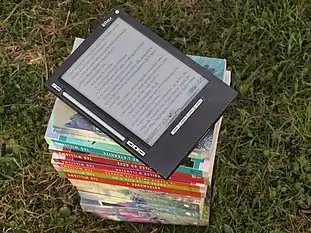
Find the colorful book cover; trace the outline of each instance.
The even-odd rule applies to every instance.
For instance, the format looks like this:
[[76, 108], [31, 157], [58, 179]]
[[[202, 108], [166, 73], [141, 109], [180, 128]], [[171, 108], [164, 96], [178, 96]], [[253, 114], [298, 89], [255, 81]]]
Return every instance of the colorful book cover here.
[[199, 215], [198, 213], [194, 212], [187, 211], [179, 209], [175, 209], [175, 212], [174, 212], [168, 208], [162, 207], [147, 207], [147, 206], [143, 208], [139, 207], [127, 207], [123, 206], [113, 205], [102, 203], [101, 205], [97, 205], [89, 204], [91, 200], [86, 200], [82, 197], [80, 203], [82, 205], [84, 210], [88, 212], [93, 212], [93, 211], [97, 212], [100, 211], [98, 212], [104, 211], [102, 212], [106, 214], [108, 213], [109, 215], [113, 214], [115, 210], [124, 210], [133, 212], [138, 214], [141, 213], [147, 214], [144, 216], [155, 216], [168, 219], [179, 219], [196, 221], [200, 220]]
[[189, 219], [199, 220], [200, 217], [198, 212], [192, 211], [187, 211], [182, 209], [174, 208], [170, 208], [166, 206], [138, 206], [140, 207], [134, 206], [125, 206], [121, 204], [113, 204], [102, 202], [95, 204], [92, 199], [87, 199], [83, 197], [81, 197], [81, 199], [80, 204], [91, 207], [100, 211], [102, 209], [113, 209], [121, 207], [128, 208], [126, 209], [134, 211], [153, 212], [160, 212], [163, 214], [168, 214], [174, 216], [178, 215], [178, 216], [182, 217], [186, 217]]
[[[144, 164], [137, 159], [131, 155], [126, 155], [120, 154], [113, 152], [95, 149], [94, 149], [76, 144], [64, 142], [60, 142], [59, 140], [55, 140], [50, 138], [51, 141], [49, 145], [49, 148], [54, 151], [68, 151], [82, 153], [89, 156], [95, 155], [99, 156], [103, 156], [108, 158], [120, 160], [121, 161], [144, 165]], [[207, 169], [210, 169], [209, 160], [207, 159], [200, 159], [186, 158], [177, 169], [176, 171], [202, 177], [204, 177], [205, 182], [208, 182], [209, 178], [208, 175], [211, 172]], [[53, 134], [52, 127], [51, 125], [47, 125], [50, 129], [49, 133]]]
[[100, 183], [95, 181], [91, 178], [85, 180], [70, 178], [69, 179], [73, 186], [74, 186], [80, 191], [84, 191], [86, 192], [102, 194], [107, 196], [111, 196], [123, 198], [129, 197], [133, 198], [140, 198], [149, 200], [156, 199], [160, 200], [168, 205], [173, 201], [176, 202], [191, 203], [197, 205], [202, 205], [202, 197], [195, 197], [184, 195], [184, 196], [176, 194], [162, 192], [158, 191], [158, 187], [153, 186], [148, 184], [148, 189], [142, 189], [125, 186], [116, 185], [104, 183]]
[[[156, 209], [160, 210], [163, 206], [168, 209], [168, 212], [180, 215], [185, 214], [190, 217], [190, 212], [193, 217], [204, 219], [206, 224], [210, 217], [210, 214], [211, 188], [209, 188], [206, 197], [201, 199], [201, 205], [194, 204], [187, 202], [189, 200], [180, 201], [176, 201], [164, 199], [148, 199], [147, 195], [138, 196], [134, 195], [129, 195], [129, 193], [117, 193], [117, 197], [112, 196], [108, 196], [95, 193], [91, 193], [82, 191], [79, 191], [80, 197], [88, 201], [83, 203], [87, 205], [95, 205], [99, 206], [108, 204], [109, 205], [119, 206], [126, 207], [137, 207], [144, 211], [150, 208]], [[180, 212], [180, 209], [183, 209], [183, 212]], [[156, 206], [158, 208], [152, 208]]]
[[206, 185], [204, 184], [194, 183], [190, 183], [168, 180], [151, 178], [138, 175], [124, 173], [101, 169], [83, 167], [60, 163], [53, 161], [52, 164], [57, 166], [64, 172], [69, 172], [88, 175], [96, 176], [102, 178], [108, 178], [111, 176], [116, 180], [124, 178], [130, 178], [139, 182], [153, 183], [160, 186], [171, 188], [184, 189], [188, 189], [192, 191], [205, 192], [206, 190]]
[[[185, 214], [180, 214], [172, 212], [164, 211], [158, 211], [157, 209], [141, 210], [140, 208], [126, 207], [120, 207], [107, 205], [103, 205], [99, 206], [90, 204], [90, 200], [84, 200], [82, 197], [80, 204], [83, 211], [92, 213], [101, 217], [112, 220], [117, 221], [139, 222], [154, 223], [168, 224], [181, 225], [197, 225], [206, 226], [209, 224], [209, 220], [204, 218], [199, 218], [192, 216], [192, 212], [188, 212]], [[89, 204], [85, 204], [86, 201]]]
[[[136, 178], [134, 179], [130, 176], [125, 175], [121, 176], [115, 176], [117, 175], [112, 173], [110, 174], [104, 174], [100, 173], [88, 172], [72, 169], [66, 168], [59, 168], [58, 170], [60, 174], [60, 176], [65, 177], [71, 180], [75, 179], [80, 180], [90, 181], [99, 183], [115, 185], [128, 187], [130, 188], [146, 190], [161, 192], [182, 195], [196, 197], [205, 197], [206, 189], [202, 188], [198, 191], [197, 188], [179, 186], [167, 184], [163, 184], [152, 181]], [[58, 169], [55, 166], [56, 171]]]
[[134, 205], [131, 203], [125, 203], [122, 201], [116, 201], [116, 203], [112, 203], [110, 200], [104, 201], [106, 200], [100, 200], [92, 199], [92, 197], [86, 197], [84, 194], [80, 195], [80, 203], [84, 205], [84, 206], [97, 207], [98, 210], [102, 209], [102, 207], [112, 208], [119, 207], [126, 207], [136, 211], [147, 211], [145, 212], [153, 211], [165, 213], [173, 215], [177, 215], [182, 216], [189, 218], [195, 219], [196, 220], [200, 219], [200, 211], [188, 210], [183, 209], [179, 208], [175, 208], [171, 206], [157, 205]]
[[163, 214], [160, 212], [151, 212], [133, 211], [131, 208], [130, 210], [126, 207], [122, 207], [111, 209], [104, 209], [98, 210], [88, 206], [84, 206], [82, 202], [81, 206], [83, 211], [89, 212], [102, 218], [109, 220], [126, 222], [147, 223], [154, 223], [174, 225], [191, 225], [208, 226], [208, 221], [204, 220], [199, 220], [197, 221], [189, 219], [185, 217], [180, 217], [174, 216], [167, 214]]
[[[101, 205], [96, 204], [89, 199], [85, 200], [82, 196], [80, 203], [82, 209], [86, 212], [90, 212], [94, 214], [100, 214], [100, 216], [106, 218], [107, 216], [122, 217], [120, 221], [126, 221], [135, 222], [137, 218], [140, 220], [146, 219], [143, 222], [162, 223], [170, 224], [193, 225], [208, 225], [208, 219], [200, 218], [198, 214], [194, 212], [186, 211], [178, 209], [176, 208], [174, 212], [164, 208], [155, 208], [147, 207], [143, 209], [138, 207], [127, 207], [115, 205], [106, 204], [102, 203]], [[126, 216], [131, 218], [123, 218]]]
[[201, 198], [205, 196], [205, 194], [194, 191], [172, 188], [163, 185], [161, 186], [155, 185], [155, 183], [145, 183], [147, 182], [142, 183], [138, 183], [134, 180], [130, 178], [122, 178], [122, 180], [119, 179], [103, 178], [97, 176], [68, 172], [64, 172], [64, 174], [68, 179], [72, 179], [90, 181], [107, 184], [122, 186], [137, 189], [161, 192], [165, 193], [174, 194], [185, 196], [189, 196], [194, 197]]
[[[125, 175], [123, 174], [121, 175], [109, 172], [99, 173], [82, 171], [78, 169], [60, 167], [58, 164], [53, 164], [54, 168], [58, 173], [60, 177], [67, 178], [72, 182], [74, 180], [94, 182], [101, 184], [106, 184], [127, 187], [134, 189], [138, 189], [174, 194], [196, 197], [203, 197], [206, 195], [206, 191], [207, 187], [193, 187], [177, 186], [170, 184], [160, 183], [145, 179], [140, 177], [136, 177], [135, 179], [131, 176]], [[95, 192], [93, 191], [84, 190], [84, 191]]]
[[[92, 157], [81, 155], [74, 153], [62, 151], [54, 151], [52, 154], [52, 163], [66, 164], [83, 168], [88, 168], [101, 169], [128, 174], [132, 174], [151, 178], [160, 179], [164, 179], [148, 167], [142, 164], [128, 163], [113, 159], [103, 157], [95, 158], [95, 162]], [[191, 183], [208, 184], [208, 183], [203, 177], [191, 175], [189, 174], [176, 171], [172, 175], [168, 180], [174, 181], [178, 181], [187, 183]]]
[[200, 209], [201, 211], [204, 202], [204, 198], [200, 198], [188, 196], [182, 196], [174, 194], [166, 193], [159, 192], [151, 190], [134, 189], [132, 188], [114, 185], [98, 183], [90, 181], [76, 180], [72, 179], [74, 180], [70, 180], [73, 185], [77, 188], [79, 192], [90, 193], [94, 193], [97, 195], [102, 195], [113, 198], [118, 198], [124, 200], [125, 202], [138, 203], [142, 203], [147, 205], [151, 203], [161, 205], [173, 206], [184, 209]]
[[142, 198], [138, 197], [132, 198], [129, 196], [122, 195], [122, 198], [118, 197], [108, 196], [100, 194], [86, 192], [82, 191], [78, 191], [81, 198], [83, 198], [86, 200], [93, 200], [89, 203], [91, 204], [100, 205], [103, 203], [117, 205], [127, 207], [140, 207], [144, 208], [153, 207], [161, 207], [165, 206], [167, 208], [171, 209], [171, 211], [174, 211], [174, 209], [181, 209], [185, 211], [190, 211], [195, 212], [200, 214], [200, 206], [189, 203], [179, 202], [173, 201], [169, 202], [169, 206], [166, 200], [164, 203], [162, 200]]

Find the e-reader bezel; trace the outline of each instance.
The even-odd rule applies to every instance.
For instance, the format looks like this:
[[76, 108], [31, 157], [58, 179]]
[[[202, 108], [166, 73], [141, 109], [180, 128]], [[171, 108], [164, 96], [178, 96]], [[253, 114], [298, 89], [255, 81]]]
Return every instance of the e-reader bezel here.
[[[64, 62], [51, 78], [46, 82], [46, 86], [59, 98], [83, 116], [90, 120], [94, 125], [117, 141], [120, 145], [154, 170], [166, 180], [173, 173], [183, 159], [195, 146], [198, 142], [206, 133], [209, 128], [215, 123], [230, 104], [235, 98], [237, 93], [204, 68], [179, 51], [173, 46], [139, 22], [133, 17], [118, 8], [113, 8], [102, 22], [82, 43]], [[203, 89], [199, 93], [185, 108], [154, 144], [150, 146], [128, 129], [121, 124], [68, 84], [61, 77], [76, 60], [91, 46], [94, 41], [102, 35], [117, 18], [120, 18], [168, 52], [201, 75], [209, 81]], [[93, 118], [95, 116], [109, 125], [111, 128], [120, 133], [123, 138], [117, 136]], [[192, 113], [180, 127], [176, 127], [185, 117], [189, 111]], [[190, 110], [200, 101], [200, 105], [194, 111]], [[74, 98], [80, 105], [74, 103], [68, 96]], [[89, 111], [83, 110], [83, 106], [89, 110]]]

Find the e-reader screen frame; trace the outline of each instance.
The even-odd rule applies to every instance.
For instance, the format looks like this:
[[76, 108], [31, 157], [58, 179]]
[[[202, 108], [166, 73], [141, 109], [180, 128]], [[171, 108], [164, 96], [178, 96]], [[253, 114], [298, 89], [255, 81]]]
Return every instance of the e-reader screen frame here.
[[[82, 43], [64, 62], [51, 78], [46, 82], [46, 86], [63, 101], [89, 120], [100, 129], [117, 141], [120, 145], [154, 170], [164, 178], [167, 179], [175, 170], [183, 159], [195, 146], [198, 141], [205, 135], [207, 131], [217, 120], [234, 99], [237, 93], [205, 69], [188, 57], [180, 52], [173, 46], [140, 23], [133, 17], [118, 8], [114, 8], [108, 13], [106, 18], [102, 22]], [[101, 109], [62, 79], [62, 76], [69, 68], [113, 23], [118, 17], [148, 38], [209, 81], [194, 99], [190, 102], [156, 142], [151, 146], [144, 141], [123, 125]]]

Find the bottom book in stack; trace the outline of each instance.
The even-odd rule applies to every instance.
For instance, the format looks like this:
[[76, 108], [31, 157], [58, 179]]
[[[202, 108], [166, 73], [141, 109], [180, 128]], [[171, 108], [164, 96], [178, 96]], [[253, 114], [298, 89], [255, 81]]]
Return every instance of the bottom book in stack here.
[[[210, 213], [211, 185], [211, 180], [219, 131], [222, 118], [215, 124], [205, 137], [182, 163], [168, 180], [163, 179], [148, 167], [124, 150], [120, 146], [57, 98], [52, 112], [45, 137], [52, 152], [52, 164], [61, 177], [66, 177], [79, 191], [81, 208], [86, 212], [90, 212], [104, 218], [119, 221], [142, 222], [187, 225], [208, 225]], [[199, 64], [208, 69], [227, 84], [230, 84], [230, 72], [225, 70], [225, 60], [221, 59], [193, 56], [189, 56]], [[84, 40], [76, 39], [74, 45], [74, 49]]]

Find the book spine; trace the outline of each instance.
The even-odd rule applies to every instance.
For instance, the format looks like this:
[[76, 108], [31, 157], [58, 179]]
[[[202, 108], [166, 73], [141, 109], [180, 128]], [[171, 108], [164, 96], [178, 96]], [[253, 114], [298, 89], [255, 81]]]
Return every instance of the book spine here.
[[103, 133], [96, 132], [85, 130], [81, 130], [73, 128], [67, 129], [69, 128], [64, 128], [59, 126], [53, 125], [53, 127], [56, 133], [63, 136], [74, 137], [79, 138], [85, 140], [92, 140], [101, 142], [106, 143], [110, 145], [114, 145], [116, 143], [108, 137], [108, 136]]
[[120, 210], [127, 210], [133, 212], [144, 212], [149, 214], [156, 213], [164, 215], [165, 214], [172, 217], [176, 217], [180, 218], [185, 217], [188, 219], [199, 220], [200, 217], [198, 213], [193, 211], [192, 212], [181, 209], [177, 209], [169, 208], [166, 206], [160, 206], [156, 207], [156, 206], [152, 207], [148, 206], [144, 207], [144, 206], [137, 207], [131, 206], [118, 205], [112, 206], [108, 204], [102, 203], [102, 205], [98, 205], [91, 203], [90, 205], [88, 202], [89, 200], [81, 198], [80, 204], [84, 205], [86, 207], [91, 207], [98, 211], [104, 210], [105, 209], [110, 210], [114, 210], [120, 208]]
[[[160, 179], [164, 179], [153, 171], [140, 170], [136, 169], [131, 169], [124, 167], [117, 167], [113, 165], [109, 165], [93, 164], [87, 163], [80, 161], [56, 159], [53, 160], [56, 162], [61, 163], [73, 166], [94, 169], [101, 169], [110, 171], [123, 173], [131, 175], [143, 176], [149, 178]], [[208, 181], [204, 183], [204, 180], [200, 179], [193, 179], [192, 176], [184, 173], [176, 172], [177, 173], [173, 173], [169, 180], [172, 181], [187, 183], [194, 183], [202, 185], [207, 185]]]
[[163, 207], [163, 206], [170, 209], [180, 209], [188, 211], [194, 211], [199, 213], [201, 209], [200, 205], [189, 203], [190, 202], [176, 201], [166, 200], [164, 201], [160, 198], [153, 198], [155, 199], [150, 198], [142, 197], [144, 198], [138, 197], [134, 197], [130, 195], [125, 197], [111, 196], [104, 195], [95, 193], [91, 193], [82, 191], [78, 191], [80, 196], [80, 198], [84, 198], [89, 200], [93, 200], [92, 203], [100, 204], [101, 202], [131, 207]]
[[[89, 141], [92, 140], [106, 144], [113, 148], [114, 146], [117, 150], [120, 146], [106, 135], [102, 133], [101, 134], [90, 131], [84, 130], [81, 134], [80, 130], [76, 129], [71, 129], [54, 126], [54, 130], [60, 135], [64, 136], [65, 137], [79, 138], [80, 139]], [[208, 153], [204, 153], [200, 151], [193, 151], [187, 156], [194, 159], [201, 159], [205, 157], [203, 156], [207, 156]]]
[[[101, 156], [105, 156], [109, 158], [121, 160], [127, 162], [131, 162], [143, 165], [140, 161], [132, 156], [124, 155], [119, 154], [111, 152], [105, 152], [102, 150], [97, 150], [95, 149], [82, 146], [69, 143], [66, 143], [55, 140], [53, 140], [53, 143], [55, 143], [64, 147], [70, 148], [72, 150], [78, 151], [83, 153], [96, 154], [100, 155]], [[208, 178], [207, 174], [201, 170], [193, 168], [187, 167], [182, 165], [178, 167], [176, 171], [192, 175], [197, 176]]]
[[200, 198], [205, 196], [203, 194], [196, 192], [192, 192], [184, 190], [173, 189], [165, 187], [157, 186], [155, 186], [151, 184], [146, 184], [136, 183], [131, 179], [118, 180], [103, 178], [91, 175], [80, 174], [72, 173], [64, 170], [64, 174], [68, 179], [72, 179], [84, 181], [89, 181], [114, 185], [123, 186], [132, 188], [136, 189], [149, 190], [158, 192], [162, 192], [166, 193], [173, 194], [188, 196]]
[[100, 210], [97, 206], [91, 205], [86, 205], [81, 202], [81, 208], [86, 212], [90, 212], [102, 218], [106, 219], [110, 219], [116, 221], [129, 222], [152, 223], [170, 224], [177, 225], [202, 225], [203, 221], [199, 219], [195, 219], [191, 218], [187, 215], [187, 216], [174, 215], [166, 213], [161, 212], [149, 211], [144, 211], [129, 209], [125, 207], [117, 207], [113, 208], [107, 207], [102, 207]]
[[179, 182], [174, 182], [170, 181], [170, 182], [163, 180], [164, 181], [153, 179], [148, 179], [143, 177], [130, 175], [102, 170], [98, 171], [99, 170], [86, 169], [75, 167], [63, 165], [64, 166], [60, 166], [60, 168], [63, 172], [67, 172], [85, 175], [95, 176], [101, 178], [116, 180], [124, 181], [128, 181], [142, 184], [146, 184], [163, 187], [171, 189], [185, 190], [185, 191], [201, 193], [205, 194], [206, 192], [206, 186], [204, 187], [199, 187], [194, 185], [190, 185]]
[[116, 153], [110, 151], [100, 150], [88, 147], [75, 144], [61, 141], [56, 140], [52, 139], [53, 143], [59, 144], [64, 147], [67, 147], [74, 150], [86, 153], [95, 154], [96, 154], [110, 158], [114, 159], [125, 160], [123, 161], [133, 162], [141, 164], [143, 163], [141, 162], [133, 156]]
[[[114, 154], [118, 154], [124, 157], [125, 155], [129, 160], [134, 160], [138, 163], [144, 164], [142, 162], [130, 153], [124, 149], [120, 146], [115, 146], [108, 143], [97, 142], [95, 141], [89, 140], [85, 140], [77, 138], [61, 136], [58, 137], [60, 138], [54, 139], [63, 143], [68, 143], [72, 145], [76, 145], [80, 146], [86, 150], [87, 151], [93, 151], [100, 154], [100, 153], [104, 153], [104, 155], [108, 152], [113, 152]], [[189, 158], [189, 156], [188, 155], [188, 160], [190, 160], [195, 163], [198, 164], [203, 160], [201, 159], [193, 158]]]
[[[54, 161], [61, 162], [78, 166], [94, 168], [112, 170], [116, 172], [123, 172], [123, 173], [139, 175], [153, 178], [157, 178], [162, 179], [162, 177], [160, 176], [145, 165], [138, 164], [125, 162], [121, 162], [117, 160], [111, 159], [107, 159], [103, 157], [91, 156], [92, 155], [71, 153], [66, 152], [56, 151], [56, 153], [53, 153], [53, 157]], [[198, 176], [194, 176], [189, 174], [176, 171], [172, 175], [169, 180], [185, 182], [186, 183], [192, 183], [207, 184], [203, 177]], [[110, 165], [110, 167], [107, 166]]]
[[173, 202], [175, 205], [184, 204], [191, 204], [196, 205], [200, 208], [202, 205], [202, 198], [172, 194], [161, 192], [154, 192], [157, 190], [152, 187], [149, 188], [153, 190], [148, 190], [136, 189], [126, 186], [121, 186], [95, 182], [91, 180], [78, 180], [70, 179], [70, 181], [79, 191], [100, 194], [109, 196], [114, 197], [127, 198], [131, 198], [132, 200], [141, 201], [148, 200], [153, 202], [155, 201], [164, 205], [172, 205]]
[[188, 183], [175, 181], [171, 181], [160, 179], [154, 179], [132, 174], [125, 174], [121, 172], [116, 172], [112, 170], [104, 169], [100, 168], [100, 169], [96, 168], [82, 167], [69, 164], [56, 164], [56, 165], [64, 170], [66, 169], [70, 169], [77, 170], [82, 172], [91, 173], [94, 175], [99, 176], [108, 176], [106, 175], [118, 177], [121, 179], [125, 177], [125, 178], [129, 178], [144, 182], [152, 182], [156, 185], [165, 186], [165, 185], [171, 188], [175, 188], [189, 190], [197, 192], [206, 192], [206, 188], [207, 186], [203, 184], [192, 183]]

